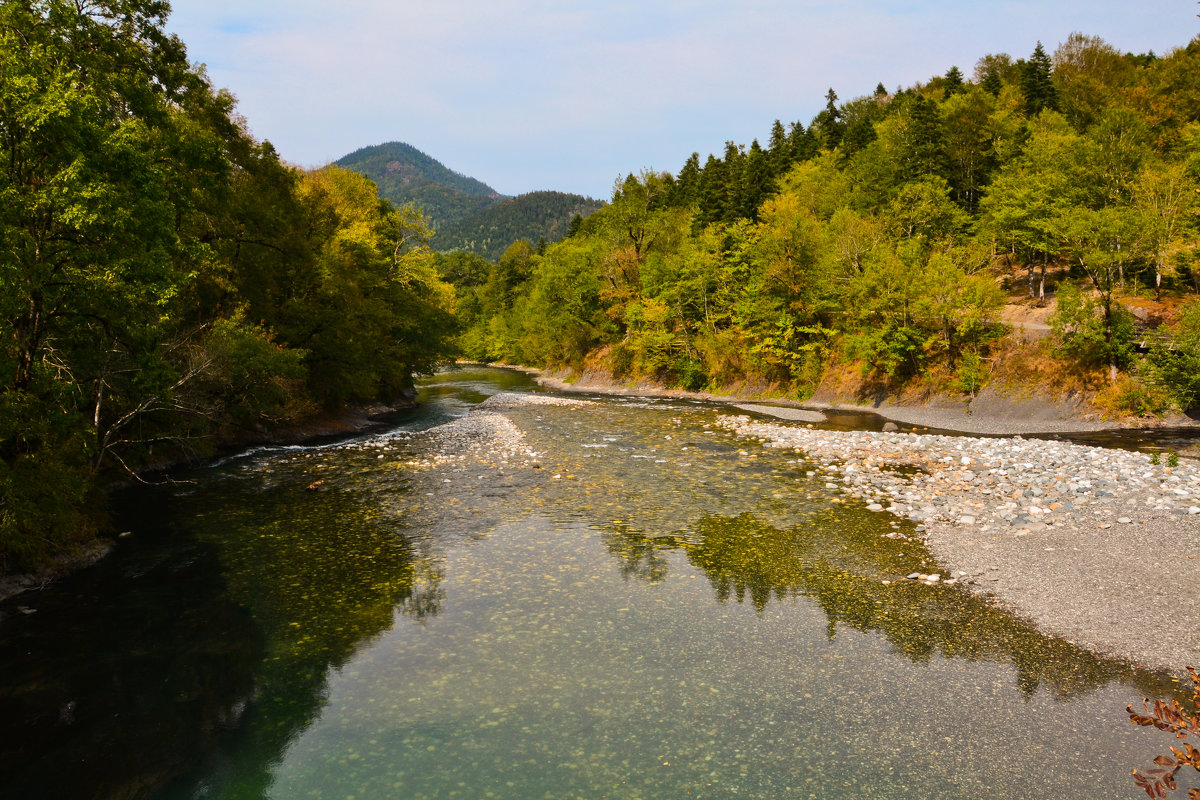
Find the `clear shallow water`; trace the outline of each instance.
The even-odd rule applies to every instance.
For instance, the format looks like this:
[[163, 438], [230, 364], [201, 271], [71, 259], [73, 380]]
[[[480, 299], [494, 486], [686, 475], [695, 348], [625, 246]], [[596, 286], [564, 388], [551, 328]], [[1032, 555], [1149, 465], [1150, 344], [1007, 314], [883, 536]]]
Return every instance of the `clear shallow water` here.
[[1124, 705], [1174, 688], [1167, 678], [1099, 659], [1054, 640], [955, 588], [881, 583], [934, 565], [919, 542], [885, 538], [908, 527], [834, 496], [799, 460], [708, 427], [720, 411], [702, 404], [609, 400], [588, 408], [533, 406], [510, 412], [538, 456], [540, 469], [494, 462], [484, 452], [438, 461], [435, 442], [418, 432], [460, 413], [499, 388], [531, 388], [514, 373], [473, 369], [438, 378], [426, 389], [427, 409], [398, 423], [398, 433], [309, 449], [265, 451], [187, 476], [196, 482], [129, 497], [126, 522], [133, 533], [115, 557], [60, 587], [4, 605], [0, 633], [0, 797], [294, 798], [1039, 797], [1137, 797], [1128, 771], [1145, 765], [1170, 742], [1128, 723]]

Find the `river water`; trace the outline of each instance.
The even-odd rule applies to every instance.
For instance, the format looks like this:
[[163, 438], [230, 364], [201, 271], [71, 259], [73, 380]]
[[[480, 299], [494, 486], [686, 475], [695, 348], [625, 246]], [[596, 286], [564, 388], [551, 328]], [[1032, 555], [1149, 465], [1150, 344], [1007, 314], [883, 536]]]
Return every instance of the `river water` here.
[[897, 579], [938, 567], [908, 525], [838, 496], [798, 455], [758, 447], [712, 425], [724, 409], [700, 403], [598, 397], [590, 406], [519, 405], [506, 412], [536, 456], [491, 452], [473, 440], [448, 450], [437, 429], [496, 392], [536, 390], [517, 373], [472, 367], [427, 381], [421, 409], [375, 434], [306, 447], [262, 449], [178, 476], [176, 483], [128, 494], [118, 504], [123, 537], [115, 554], [66, 582], [0, 605], [0, 798], [683, 798], [1132, 798], [1140, 795], [1129, 776], [1174, 741], [1129, 723], [1124, 707], [1181, 691], [1168, 677], [1103, 659], [1046, 636], [957, 587], [930, 587]]

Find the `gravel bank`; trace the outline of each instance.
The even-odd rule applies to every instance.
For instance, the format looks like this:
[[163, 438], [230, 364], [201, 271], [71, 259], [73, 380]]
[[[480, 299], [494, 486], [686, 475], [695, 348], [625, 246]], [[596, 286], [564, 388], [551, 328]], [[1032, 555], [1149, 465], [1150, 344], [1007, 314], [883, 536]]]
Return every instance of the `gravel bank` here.
[[812, 476], [825, 475], [826, 486], [863, 499], [869, 509], [908, 518], [950, 574], [926, 575], [909, 579], [961, 583], [993, 598], [1049, 633], [1136, 664], [1182, 672], [1183, 667], [1200, 663], [1200, 468], [1190, 460], [1173, 467], [1152, 464], [1145, 454], [1038, 440], [953, 437], [900, 433], [836, 432], [757, 422], [741, 416], [722, 418], [721, 425], [772, 446], [801, 450], [813, 465]]
[[[934, 405], [906, 406], [886, 402], [870, 405], [812, 400], [804, 403], [784, 400], [749, 402], [748, 398], [702, 392], [692, 392], [643, 384], [624, 386], [591, 372], [578, 382], [570, 383], [559, 374], [550, 374], [535, 368], [496, 365], [530, 374], [543, 386], [563, 392], [632, 396], [683, 398], [730, 404], [736, 408], [791, 421], [820, 423], [826, 420], [825, 411], [842, 411], [872, 414], [901, 425], [985, 435], [1002, 435], [1093, 432], [1123, 427], [1112, 423], [1081, 419], [1070, 416], [1067, 409], [1041, 399], [1015, 400], [993, 392], [976, 400], [970, 408], [962, 402], [950, 402], [941, 406]], [[1185, 418], [1171, 419], [1169, 424], [1183, 426], [1196, 424]]]

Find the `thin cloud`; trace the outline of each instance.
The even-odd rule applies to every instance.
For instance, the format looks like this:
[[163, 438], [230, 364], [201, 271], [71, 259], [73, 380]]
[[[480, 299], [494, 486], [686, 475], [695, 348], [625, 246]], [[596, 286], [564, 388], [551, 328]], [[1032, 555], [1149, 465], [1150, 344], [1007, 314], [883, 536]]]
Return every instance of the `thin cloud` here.
[[970, 75], [977, 57], [993, 51], [1025, 56], [1039, 39], [1051, 49], [1074, 30], [1101, 36], [1122, 50], [1166, 52], [1198, 31], [1191, 4], [1005, 1], [995, 2], [789, 2], [762, 0], [743, 2], [583, 2], [448, 0], [432, 3], [373, 0], [235, 3], [224, 0], [175, 0], [171, 27], [188, 45], [192, 60], [206, 63], [214, 81], [240, 97], [240, 110], [258, 136], [271, 139], [288, 159], [308, 165], [329, 161], [366, 144], [405, 140], [459, 171], [481, 178], [507, 194], [550, 187], [604, 196], [616, 176], [648, 166], [676, 170], [692, 151], [720, 151], [725, 140], [763, 139], [773, 119], [809, 121], [832, 85], [844, 99], [867, 93], [881, 80], [889, 89], [942, 74], [953, 64]]

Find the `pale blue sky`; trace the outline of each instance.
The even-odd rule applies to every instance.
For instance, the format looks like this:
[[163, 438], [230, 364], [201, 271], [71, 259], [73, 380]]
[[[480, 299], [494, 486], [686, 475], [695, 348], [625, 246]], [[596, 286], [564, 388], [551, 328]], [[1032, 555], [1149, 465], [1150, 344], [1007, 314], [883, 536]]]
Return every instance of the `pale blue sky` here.
[[509, 194], [552, 188], [607, 198], [617, 176], [644, 168], [677, 170], [692, 151], [720, 153], [726, 140], [765, 142], [773, 119], [811, 121], [831, 85], [843, 100], [868, 93], [882, 80], [889, 89], [929, 79], [956, 65], [969, 77], [979, 56], [1000, 52], [1026, 57], [1040, 38], [1050, 52], [1073, 31], [1099, 36], [1123, 51], [1166, 53], [1200, 33], [1195, 0], [1062, 0], [1046, 1], [754, 0], [587, 0], [391, 0], [174, 0], [169, 28], [186, 42], [192, 61], [206, 64], [215, 85], [232, 90], [255, 135], [272, 141], [287, 160], [304, 165], [324, 164], [362, 146], [393, 140], [406, 141], [453, 168]]

